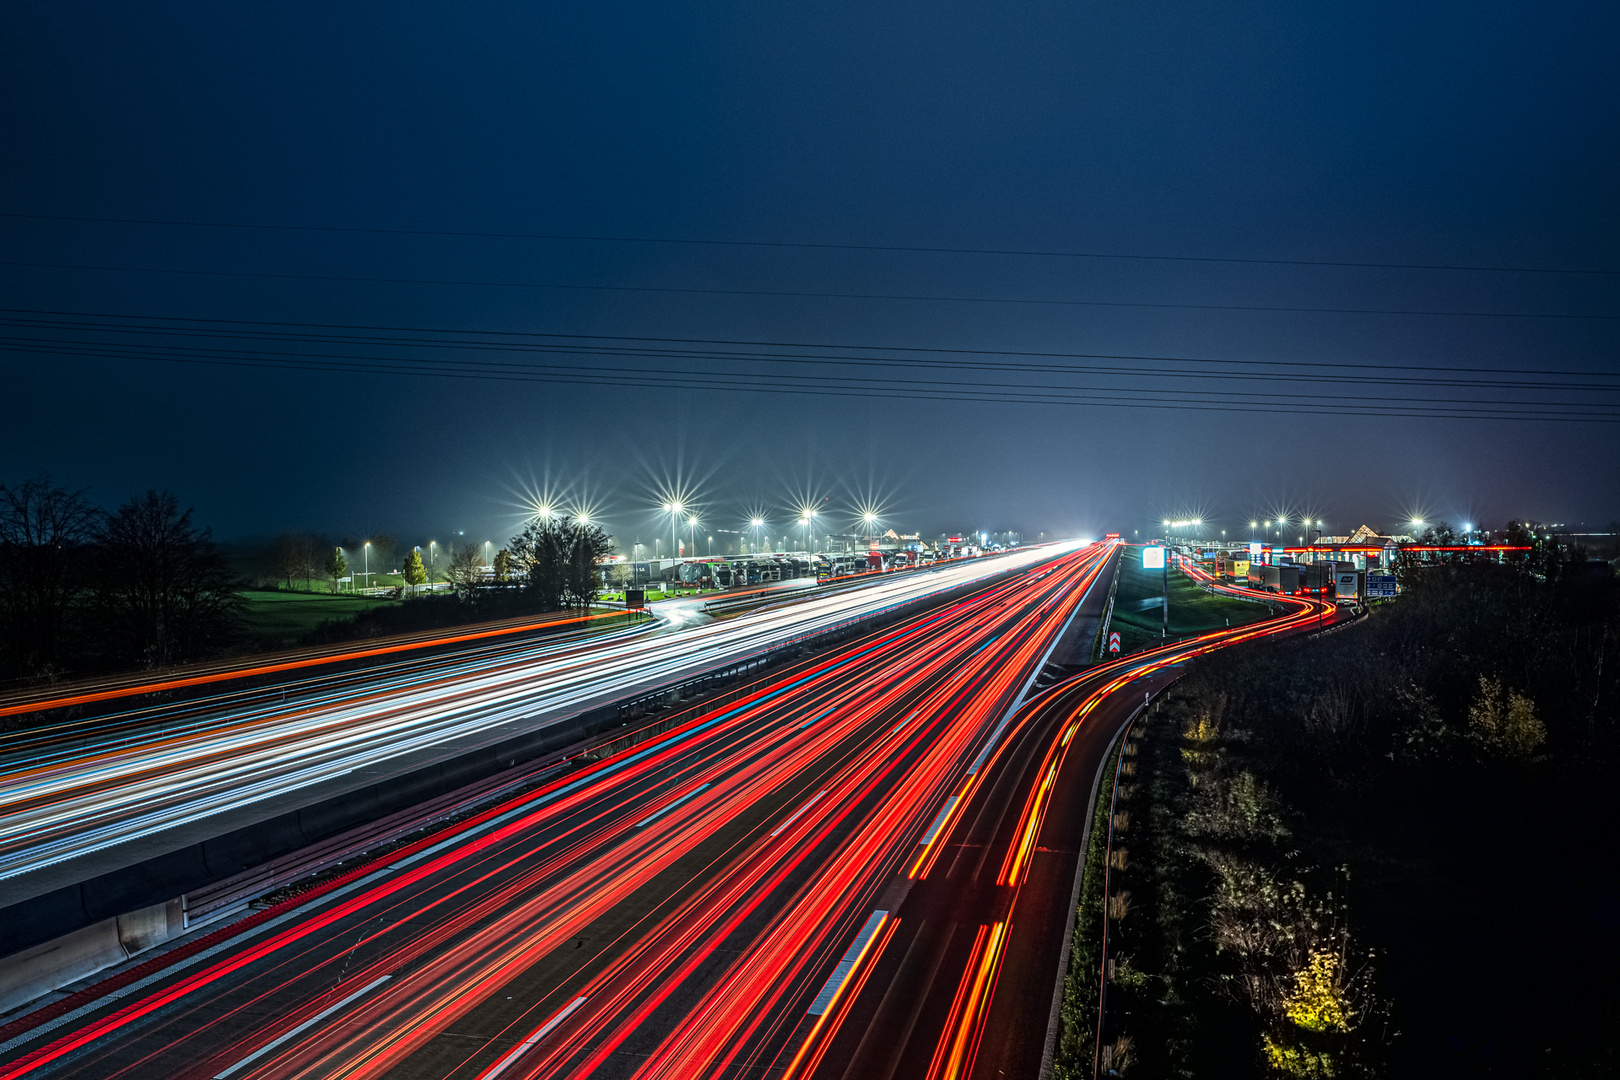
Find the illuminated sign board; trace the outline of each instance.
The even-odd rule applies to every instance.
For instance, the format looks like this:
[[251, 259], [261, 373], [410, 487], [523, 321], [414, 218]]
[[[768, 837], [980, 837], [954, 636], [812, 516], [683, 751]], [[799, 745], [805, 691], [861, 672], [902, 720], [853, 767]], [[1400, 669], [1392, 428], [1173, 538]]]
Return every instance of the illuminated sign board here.
[[1143, 548], [1141, 565], [1143, 569], [1163, 569], [1165, 565], [1165, 548], [1161, 546], [1150, 545]]
[[1262, 552], [1263, 545], [1259, 542], [1250, 542], [1248, 546], [1249, 552], [1252, 560], [1258, 559]]

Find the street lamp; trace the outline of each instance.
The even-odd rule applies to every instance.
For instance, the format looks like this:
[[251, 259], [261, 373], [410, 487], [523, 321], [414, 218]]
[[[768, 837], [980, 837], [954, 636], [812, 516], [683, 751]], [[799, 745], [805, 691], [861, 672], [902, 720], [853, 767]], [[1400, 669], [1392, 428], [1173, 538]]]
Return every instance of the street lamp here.
[[664, 504], [664, 510], [670, 514], [672, 519], [672, 557], [674, 557], [679, 548], [678, 539], [678, 517], [685, 508], [680, 502], [671, 501]]
[[763, 518], [758, 517], [753, 517], [750, 523], [754, 533], [755, 543], [755, 553], [757, 554], [760, 541], [759, 539], [760, 535], [759, 531], [764, 524]]
[[434, 578], [434, 560], [436, 549], [436, 542], [430, 540], [430, 557], [428, 571], [428, 584], [431, 594]]
[[364, 543], [364, 573], [368, 580], [367, 588], [369, 589], [369, 549], [371, 545], [369, 541]]

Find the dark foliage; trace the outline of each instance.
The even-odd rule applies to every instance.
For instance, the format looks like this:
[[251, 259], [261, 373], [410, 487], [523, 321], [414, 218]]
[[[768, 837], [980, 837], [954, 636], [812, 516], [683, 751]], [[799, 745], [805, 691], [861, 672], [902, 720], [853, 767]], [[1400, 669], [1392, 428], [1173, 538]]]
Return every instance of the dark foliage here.
[[[1178, 685], [1166, 703], [1168, 723], [1149, 727], [1144, 762], [1151, 805], [1130, 847], [1136, 910], [1121, 939], [1138, 992], [1123, 991], [1142, 1066], [1154, 1074], [1210, 1075], [1259, 1070], [1296, 1051], [1295, 1075], [1313, 1075], [1310, 1053], [1329, 1052], [1341, 1076], [1376, 1068], [1396, 1076], [1607, 1076], [1619, 1053], [1612, 1020], [1620, 998], [1607, 974], [1620, 962], [1620, 879], [1606, 855], [1608, 827], [1620, 809], [1613, 777], [1620, 751], [1614, 654], [1620, 646], [1620, 593], [1607, 566], [1567, 547], [1537, 539], [1535, 552], [1511, 566], [1458, 560], [1403, 566], [1403, 595], [1356, 625], [1313, 639], [1214, 654]], [[1353, 1032], [1301, 1031], [1287, 1014], [1302, 962], [1301, 941], [1312, 955], [1338, 953], [1346, 998], [1363, 1012]], [[1376, 999], [1353, 981], [1377, 952]]]
[[242, 606], [237, 583], [207, 530], [194, 527], [191, 509], [182, 512], [174, 494], [150, 491], [133, 498], [104, 520], [96, 542], [92, 604], [103, 658], [118, 664], [157, 666], [204, 656], [231, 643], [239, 631]]
[[89, 578], [89, 554], [101, 514], [83, 498], [83, 492], [67, 492], [43, 475], [15, 486], [0, 486], [0, 673], [7, 677], [49, 678], [76, 659], [70, 636], [77, 603]]
[[564, 517], [532, 521], [509, 544], [514, 571], [522, 580], [524, 589], [543, 611], [567, 606], [585, 607], [594, 602], [601, 588], [597, 562], [612, 551], [612, 539], [601, 528]]

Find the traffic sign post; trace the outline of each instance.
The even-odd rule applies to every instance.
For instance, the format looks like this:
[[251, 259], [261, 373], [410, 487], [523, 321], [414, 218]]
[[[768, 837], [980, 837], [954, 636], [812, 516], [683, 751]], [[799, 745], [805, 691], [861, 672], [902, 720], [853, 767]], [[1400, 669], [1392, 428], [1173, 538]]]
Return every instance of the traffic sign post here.
[[1121, 642], [1119, 632], [1115, 631], [1110, 633], [1108, 643], [1108, 650], [1110, 653], [1117, 654], [1121, 652]]

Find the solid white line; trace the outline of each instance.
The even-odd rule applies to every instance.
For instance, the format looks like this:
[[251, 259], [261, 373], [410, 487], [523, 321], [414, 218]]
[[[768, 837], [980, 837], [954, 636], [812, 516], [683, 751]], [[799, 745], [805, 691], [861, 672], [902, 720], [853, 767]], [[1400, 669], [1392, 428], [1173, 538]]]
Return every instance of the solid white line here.
[[709, 783], [705, 783], [675, 800], [646, 818], [636, 823], [635, 827], [639, 828], [648, 824], [667, 813], [675, 809], [682, 804], [711, 786]]
[[931, 827], [923, 839], [919, 841], [919, 846], [926, 846], [932, 843], [945, 823], [947, 817], [955, 807], [959, 800], [960, 795], [952, 795], [942, 808]]
[[831, 1004], [846, 983], [856, 963], [889, 914], [886, 910], [879, 909], [873, 912], [842, 959], [829, 977], [821, 991], [808, 1010], [809, 1015], [821, 1015]]
[[505, 1070], [527, 1051], [540, 1041], [566, 1019], [586, 1001], [586, 997], [579, 997], [551, 1018], [537, 1031], [507, 1054], [489, 1071], [481, 1076], [478, 1080], [492, 1080]]
[[221, 1072], [215, 1074], [214, 1080], [223, 1080], [299, 1035], [391, 978], [391, 975], [383, 975], [366, 986], [326, 1009], [247, 1056]]
[[770, 834], [770, 838], [774, 838], [786, 829], [827, 792], [824, 789], [811, 798], [774, 831]]

